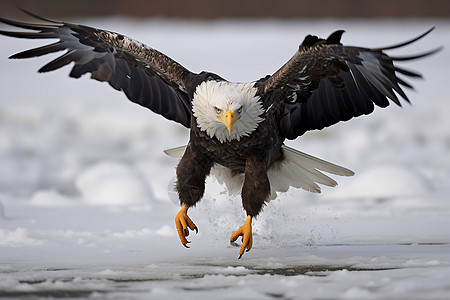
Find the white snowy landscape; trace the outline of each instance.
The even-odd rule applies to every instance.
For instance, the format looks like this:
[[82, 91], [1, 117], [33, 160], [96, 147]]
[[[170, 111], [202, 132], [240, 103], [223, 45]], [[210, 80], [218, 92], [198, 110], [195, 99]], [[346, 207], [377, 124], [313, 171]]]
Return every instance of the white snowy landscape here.
[[326, 37], [337, 28], [346, 30], [342, 40], [345, 44], [372, 47], [386, 46], [410, 39], [436, 25], [436, 30], [416, 44], [387, 53], [394, 55], [419, 53], [443, 45], [445, 49], [434, 56], [401, 65], [424, 74], [424, 80], [410, 80], [416, 91], [406, 91], [413, 104], [377, 110], [371, 115], [354, 119], [319, 132], [311, 132], [287, 145], [351, 169], [357, 173], [349, 178], [334, 177], [340, 184], [333, 188], [323, 187], [320, 195], [292, 189], [268, 204], [254, 223], [254, 248], [238, 260], [238, 249], [229, 244], [229, 236], [246, 220], [240, 198], [228, 195], [225, 188], [213, 178], [208, 178], [205, 198], [189, 212], [200, 232], [189, 236], [191, 249], [186, 249], [180, 244], [173, 219], [180, 207], [171, 188], [177, 160], [164, 155], [163, 150], [186, 144], [189, 135], [186, 129], [128, 101], [123, 94], [86, 76], [78, 80], [68, 78], [69, 68], [38, 75], [37, 70], [55, 55], [25, 61], [7, 60], [7, 56], [48, 42], [0, 38], [0, 298], [25, 299], [56, 298], [81, 299], [450, 299], [450, 109], [448, 69], [450, 58], [450, 22], [439, 20], [387, 20], [247, 21], [225, 20], [209, 22], [156, 19], [146, 20], [108, 18], [69, 20], [75, 22], [120, 32], [164, 52], [192, 71], [212, 71], [231, 81], [251, 81], [272, 73], [289, 59], [308, 33]]

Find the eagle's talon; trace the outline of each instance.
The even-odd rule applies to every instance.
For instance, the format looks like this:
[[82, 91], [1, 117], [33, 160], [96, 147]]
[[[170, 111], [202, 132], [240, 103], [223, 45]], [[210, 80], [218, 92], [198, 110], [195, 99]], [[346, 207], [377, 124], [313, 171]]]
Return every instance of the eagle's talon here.
[[194, 229], [197, 235], [198, 233], [198, 227], [196, 226], [195, 225], [193, 231]]
[[198, 231], [198, 230], [196, 226], [192, 221], [187, 214], [188, 206], [184, 204], [183, 204], [180, 210], [177, 214], [175, 218], [175, 222], [178, 234], [181, 242], [186, 248], [191, 248], [186, 245], [186, 244], [191, 242], [186, 239], [186, 238], [189, 234], [189, 229]]
[[246, 221], [243, 226], [242, 226], [237, 230], [233, 233], [230, 239], [230, 243], [231, 245], [239, 247], [239, 244], [235, 243], [239, 236], [242, 236], [242, 243], [240, 246], [239, 256], [238, 259], [239, 259], [243, 256], [245, 249], [247, 253], [252, 247], [252, 229], [251, 225], [252, 217], [248, 214]]
[[186, 248], [191, 248], [186, 244], [181, 244]]

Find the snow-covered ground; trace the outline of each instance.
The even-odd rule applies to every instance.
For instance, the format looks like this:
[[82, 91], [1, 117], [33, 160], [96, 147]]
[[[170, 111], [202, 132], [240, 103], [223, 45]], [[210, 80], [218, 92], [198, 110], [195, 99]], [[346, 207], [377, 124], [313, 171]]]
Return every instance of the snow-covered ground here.
[[325, 37], [336, 29], [346, 29], [343, 43], [373, 47], [388, 45], [411, 38], [436, 25], [436, 30], [420, 42], [405, 49], [388, 52], [394, 55], [416, 53], [442, 45], [447, 48], [435, 56], [405, 65], [424, 74], [425, 80], [413, 81], [417, 91], [408, 93], [414, 105], [402, 108], [391, 107], [320, 132], [311, 132], [288, 145], [352, 169], [357, 174], [350, 178], [336, 178], [340, 186], [323, 189], [322, 194], [313, 194], [300, 190], [291, 190], [268, 205], [254, 223], [254, 248], [237, 261], [238, 249], [228, 245], [229, 235], [241, 225], [245, 217], [238, 197], [230, 197], [214, 178], [209, 178], [205, 199], [189, 214], [199, 227], [199, 234], [190, 236], [192, 249], [181, 247], [172, 221], [179, 208], [169, 187], [178, 160], [164, 156], [163, 150], [185, 144], [189, 138], [187, 130], [127, 101], [124, 95], [103, 84], [84, 78], [78, 80], [68, 79], [68, 67], [42, 76], [35, 71], [51, 59], [47, 57], [24, 61], [6, 60], [9, 55], [44, 43], [0, 37], [0, 297], [10, 298], [139, 299], [328, 299], [332, 298], [449, 299], [450, 293], [450, 110], [448, 71], [450, 56], [450, 22], [433, 20], [373, 21], [358, 20], [185, 22], [155, 19], [141, 21], [112, 18], [75, 21], [124, 33], [164, 52], [193, 71], [211, 70], [232, 81], [250, 81], [272, 73], [288, 59], [306, 34], [313, 33]]

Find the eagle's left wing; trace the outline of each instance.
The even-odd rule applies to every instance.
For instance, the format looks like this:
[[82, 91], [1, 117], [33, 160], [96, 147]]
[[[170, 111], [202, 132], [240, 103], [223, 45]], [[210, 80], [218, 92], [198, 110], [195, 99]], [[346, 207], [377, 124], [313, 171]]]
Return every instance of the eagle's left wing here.
[[[381, 107], [389, 106], [389, 99], [401, 107], [401, 104], [396, 94], [400, 95], [404, 100], [409, 101], [401, 86], [412, 88], [409, 84], [398, 77], [398, 73], [411, 77], [422, 77], [417, 73], [394, 66], [394, 61], [410, 60], [430, 55], [440, 50], [439, 48], [423, 54], [406, 57], [390, 57], [383, 51], [390, 49], [401, 47], [414, 42], [431, 32], [433, 28], [418, 37], [404, 43], [389, 47], [373, 49], [359, 47], [343, 46], [340, 41], [343, 31], [336, 31], [325, 40], [311, 35], [307, 36], [295, 54], [288, 62], [272, 75], [259, 82], [259, 92], [261, 96], [270, 93], [284, 96], [274, 101], [284, 101], [285, 111], [280, 120], [280, 126], [286, 138], [293, 139], [310, 130], [320, 129], [365, 114], [370, 114], [374, 109], [374, 104]], [[277, 103], [265, 103], [267, 108]], [[266, 97], [266, 99], [277, 99], [277, 97]]]
[[9, 58], [30, 58], [66, 50], [66, 52], [41, 68], [38, 72], [47, 72], [60, 68], [73, 62], [73, 67], [70, 73], [71, 77], [78, 78], [84, 74], [91, 73], [91, 77], [96, 80], [108, 82], [113, 88], [123, 91], [130, 100], [184, 126], [189, 128], [192, 115], [190, 101], [187, 92], [193, 79], [197, 74], [192, 73], [181, 65], [162, 53], [128, 37], [109, 31], [63, 22], [56, 22], [28, 13], [32, 16], [46, 22], [43, 24], [36, 24], [20, 22], [0, 18], [3, 23], [31, 31], [21, 32], [0, 30], [0, 34], [13, 37], [32, 39], [56, 39], [56, 42], [40, 47], [15, 54]]

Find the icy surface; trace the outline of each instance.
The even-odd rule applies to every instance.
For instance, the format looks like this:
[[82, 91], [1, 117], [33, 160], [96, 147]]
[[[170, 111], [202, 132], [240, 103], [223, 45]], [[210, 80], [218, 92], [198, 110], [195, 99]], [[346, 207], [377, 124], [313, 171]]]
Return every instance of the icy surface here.
[[414, 106], [390, 107], [319, 132], [312, 132], [288, 145], [354, 170], [356, 175], [350, 178], [333, 177], [340, 183], [336, 188], [323, 187], [322, 195], [292, 189], [270, 203], [254, 223], [254, 248], [237, 261], [238, 250], [228, 244], [230, 234], [242, 224], [245, 218], [240, 199], [227, 195], [224, 188], [212, 178], [208, 179], [205, 199], [189, 213], [201, 231], [190, 236], [191, 250], [180, 246], [173, 221], [178, 208], [170, 191], [177, 161], [164, 155], [162, 150], [186, 144], [188, 137], [187, 130], [127, 101], [124, 95], [85, 76], [78, 80], [68, 79], [68, 68], [42, 75], [36, 74], [36, 70], [52, 58], [46, 57], [23, 61], [6, 60], [6, 56], [44, 43], [0, 37], [1, 94], [0, 113], [0, 297], [10, 298], [133, 299], [332, 299], [446, 299], [450, 298], [450, 118], [450, 103], [448, 97], [448, 62], [450, 58], [450, 22], [422, 20], [370, 22], [366, 21], [241, 21], [191, 22], [159, 20], [137, 21], [114, 18], [75, 21], [123, 33], [166, 53], [193, 71], [210, 70], [232, 81], [251, 81], [271, 73], [288, 60], [305, 35], [312, 33], [325, 37], [335, 29], [345, 29], [344, 43], [373, 47], [388, 45], [408, 39], [436, 25], [436, 30], [422, 41], [405, 49], [389, 52], [394, 55], [417, 53], [442, 44], [447, 48], [431, 58], [404, 65], [424, 74], [425, 80], [414, 81], [416, 92], [408, 92]]

